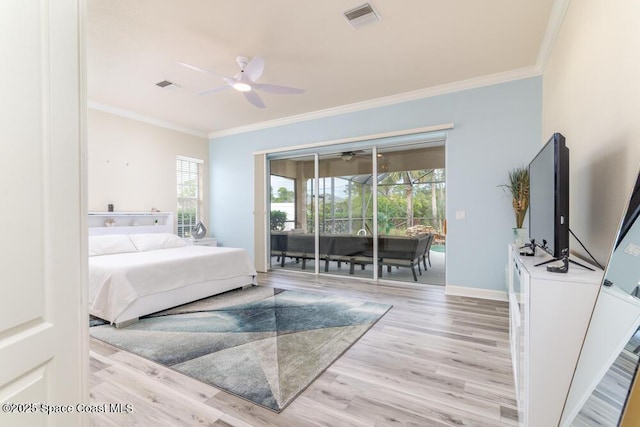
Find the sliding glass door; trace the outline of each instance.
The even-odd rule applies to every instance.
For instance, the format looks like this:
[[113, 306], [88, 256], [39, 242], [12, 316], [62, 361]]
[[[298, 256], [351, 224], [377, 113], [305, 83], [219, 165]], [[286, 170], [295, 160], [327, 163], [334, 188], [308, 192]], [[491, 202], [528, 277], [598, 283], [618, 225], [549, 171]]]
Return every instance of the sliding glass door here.
[[331, 274], [372, 279], [374, 275], [373, 238], [373, 193], [371, 187], [372, 149], [355, 150], [326, 153], [319, 155], [319, 191], [319, 208], [318, 212], [319, 226], [319, 241], [321, 272]]
[[378, 258], [380, 264], [379, 277], [383, 279], [444, 285], [444, 255], [433, 255], [433, 251], [440, 245], [444, 245], [445, 234], [443, 229], [444, 223], [444, 147], [432, 147], [421, 145], [407, 145], [403, 146], [380, 148], [377, 153], [377, 209], [379, 253]]
[[444, 204], [446, 192], [443, 144], [421, 144], [359, 148], [335, 150], [297, 156], [284, 156], [269, 159], [269, 185], [270, 268], [352, 277], [436, 284], [444, 284], [444, 255], [445, 233]]
[[311, 155], [269, 160], [269, 197], [268, 201], [270, 245], [270, 265], [272, 269], [289, 269], [315, 272], [315, 204], [314, 199], [315, 177], [315, 155]]

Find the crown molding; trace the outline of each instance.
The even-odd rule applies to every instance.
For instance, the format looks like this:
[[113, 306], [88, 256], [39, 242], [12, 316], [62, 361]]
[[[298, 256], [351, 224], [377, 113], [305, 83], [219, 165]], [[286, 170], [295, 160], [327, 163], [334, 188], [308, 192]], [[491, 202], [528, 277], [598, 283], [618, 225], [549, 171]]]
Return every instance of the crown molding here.
[[190, 128], [173, 123], [136, 113], [131, 111], [118, 108], [96, 102], [90, 100], [87, 105], [89, 109], [92, 109], [112, 114], [126, 118], [142, 122], [164, 128], [195, 136], [207, 139], [208, 137], [207, 133], [205, 132]]
[[212, 132], [207, 135], [211, 139], [292, 124], [300, 122], [370, 109], [385, 106], [467, 90], [537, 76], [542, 74], [537, 66], [530, 66], [480, 77], [398, 94], [321, 110], [243, 126]]
[[536, 65], [541, 74], [545, 69], [553, 50], [554, 45], [561, 28], [571, 0], [555, 0], [552, 7], [550, 15], [537, 58]]
[[[150, 124], [203, 138], [212, 139], [275, 127], [293, 124], [305, 121], [339, 115], [421, 99], [517, 80], [538, 76], [543, 72], [539, 64], [535, 65], [479, 77], [389, 96], [301, 114], [208, 133], [123, 109], [118, 108], [92, 101], [88, 101], [88, 108], [101, 111]], [[561, 19], [554, 19], [558, 24], [553, 33], [553, 37], [549, 36], [551, 25], [548, 25], [545, 37], [545, 42], [549, 37], [553, 42], [566, 11], [566, 6], [562, 11]], [[556, 0], [554, 6], [559, 3], [568, 3], [570, 0]], [[538, 58], [540, 61], [541, 53]]]

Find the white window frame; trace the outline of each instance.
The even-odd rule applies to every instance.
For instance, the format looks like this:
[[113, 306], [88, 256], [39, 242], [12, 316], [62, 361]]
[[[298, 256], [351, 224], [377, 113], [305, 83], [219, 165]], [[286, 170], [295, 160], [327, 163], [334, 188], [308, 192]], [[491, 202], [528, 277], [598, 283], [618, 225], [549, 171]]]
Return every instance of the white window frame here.
[[[202, 166], [205, 162], [201, 159], [183, 156], [176, 156], [176, 187], [177, 205], [176, 218], [177, 234], [181, 237], [191, 237], [191, 232], [196, 223], [202, 219], [202, 207], [203, 203], [202, 196]], [[195, 196], [184, 196], [184, 190], [186, 186], [185, 182], [195, 181]], [[195, 206], [195, 215], [185, 224], [180, 212], [193, 207]]]

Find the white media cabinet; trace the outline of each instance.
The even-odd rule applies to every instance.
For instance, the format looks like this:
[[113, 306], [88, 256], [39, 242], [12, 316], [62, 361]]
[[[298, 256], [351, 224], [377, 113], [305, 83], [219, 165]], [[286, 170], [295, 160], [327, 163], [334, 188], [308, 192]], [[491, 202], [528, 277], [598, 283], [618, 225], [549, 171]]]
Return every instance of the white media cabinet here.
[[570, 264], [568, 273], [549, 273], [544, 266], [534, 265], [552, 258], [538, 248], [536, 257], [520, 255], [519, 246], [512, 244], [508, 248], [509, 275], [508, 285], [510, 316], [510, 342], [520, 426], [539, 427], [558, 426], [562, 411], [603, 276], [603, 270], [590, 271], [574, 264]]

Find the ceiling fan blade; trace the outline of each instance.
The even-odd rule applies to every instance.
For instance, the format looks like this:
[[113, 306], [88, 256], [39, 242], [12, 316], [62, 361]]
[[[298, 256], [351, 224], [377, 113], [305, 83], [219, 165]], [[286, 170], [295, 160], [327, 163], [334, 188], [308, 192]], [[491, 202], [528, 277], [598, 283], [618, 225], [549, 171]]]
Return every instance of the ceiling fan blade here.
[[226, 76], [216, 72], [209, 69], [198, 67], [197, 66], [186, 63], [181, 62], [177, 62], [178, 64], [191, 69], [202, 72], [214, 75], [222, 78], [225, 79], [230, 78]]
[[248, 63], [244, 69], [244, 74], [253, 82], [260, 78], [264, 70], [265, 63], [263, 58], [259, 56], [256, 56]]
[[271, 93], [282, 94], [300, 94], [305, 92], [305, 90], [297, 88], [279, 85], [269, 84], [254, 84], [253, 87], [260, 90]]
[[264, 103], [257, 93], [253, 91], [249, 91], [247, 92], [243, 92], [244, 95], [247, 100], [255, 106], [259, 108], [264, 108], [266, 107]]
[[197, 93], [197, 95], [206, 95], [210, 94], [231, 88], [231, 86], [226, 85], [224, 86], [207, 89]]

